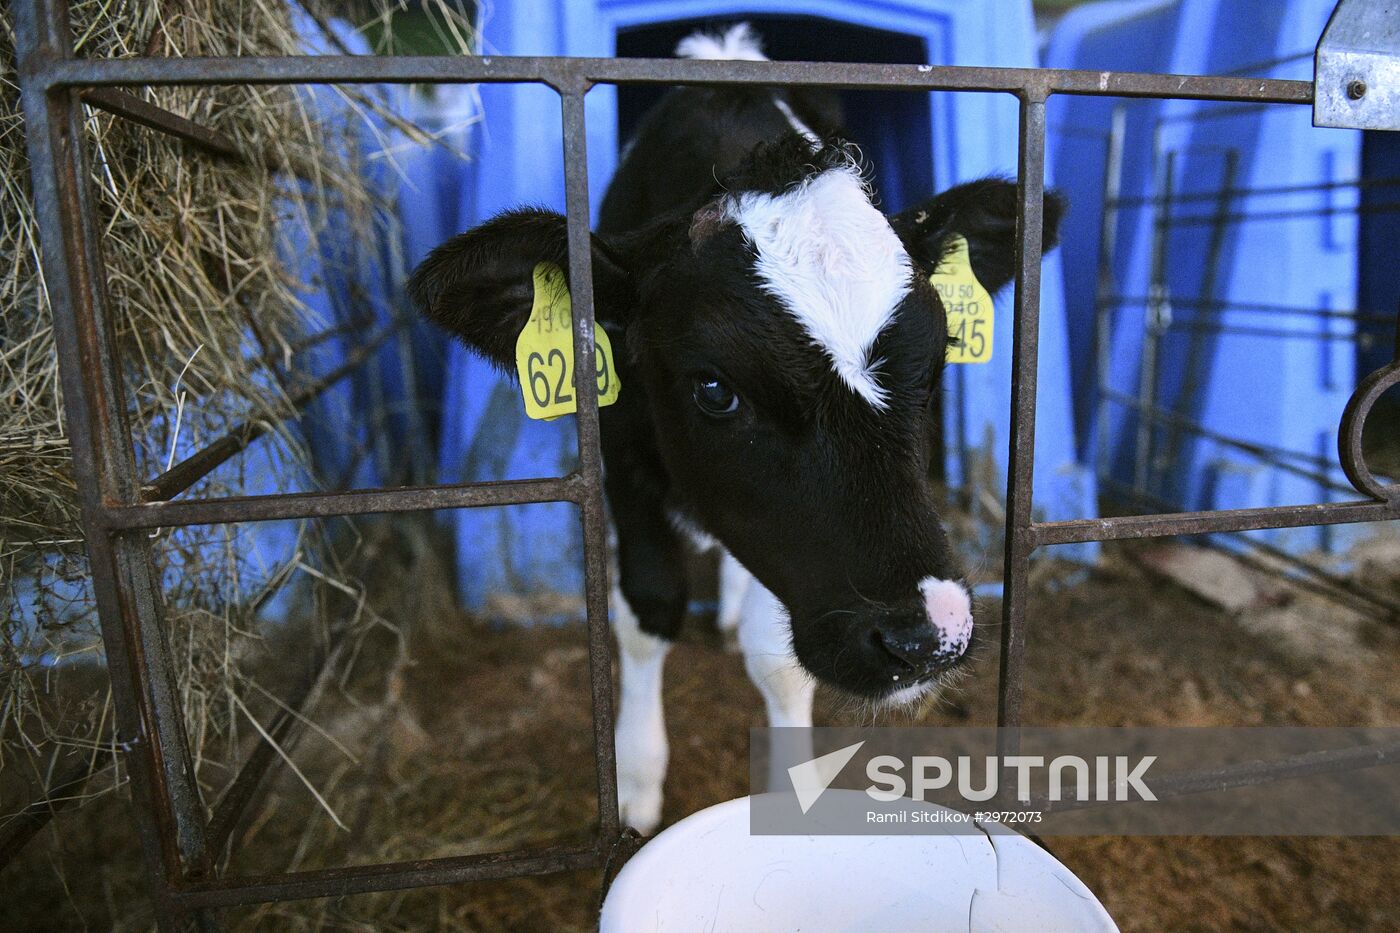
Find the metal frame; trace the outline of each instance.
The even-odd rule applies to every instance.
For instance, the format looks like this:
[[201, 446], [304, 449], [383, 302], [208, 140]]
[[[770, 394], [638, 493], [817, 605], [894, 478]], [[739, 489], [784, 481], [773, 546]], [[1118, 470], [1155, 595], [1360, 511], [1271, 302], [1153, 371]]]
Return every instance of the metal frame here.
[[[1127, 104], [1115, 106], [1107, 131], [1063, 126], [1058, 130], [1102, 142], [1105, 156], [1095, 315], [1096, 374], [1093, 401], [1098, 422], [1096, 475], [1101, 488], [1120, 506], [1177, 512], [1181, 507], [1153, 493], [1189, 438], [1209, 440], [1275, 470], [1308, 480], [1325, 493], [1351, 494], [1355, 491], [1333, 458], [1240, 438], [1215, 430], [1183, 414], [1186, 404], [1201, 388], [1200, 364], [1206, 335], [1225, 334], [1296, 340], [1351, 343], [1366, 348], [1390, 339], [1362, 326], [1396, 323], [1395, 314], [1228, 300], [1213, 295], [1228, 225], [1240, 222], [1397, 211], [1400, 205], [1381, 205], [1260, 211], [1235, 206], [1240, 199], [1300, 193], [1388, 189], [1400, 186], [1400, 177], [1238, 186], [1239, 150], [1208, 143], [1196, 148], [1223, 156], [1222, 181], [1215, 189], [1182, 193], [1174, 186], [1176, 152], [1166, 152], [1162, 129], [1169, 124], [1256, 112], [1258, 106], [1240, 105], [1187, 114], [1157, 115], [1152, 124], [1153, 194], [1126, 197], [1121, 194]], [[1316, 563], [1254, 537], [1223, 538], [1207, 534], [1195, 543], [1229, 554], [1235, 560], [1262, 572], [1287, 577], [1294, 585], [1387, 622], [1400, 622], [1400, 603]], [[1113, 275], [1115, 233], [1124, 210], [1151, 210], [1152, 244], [1148, 287], [1139, 295], [1119, 293]], [[1182, 226], [1210, 225], [1200, 294], [1190, 299], [1168, 294], [1165, 265], [1168, 235]], [[1125, 393], [1109, 385], [1109, 335], [1114, 317], [1126, 308], [1143, 309], [1142, 348], [1137, 394]], [[1160, 343], [1170, 332], [1186, 332], [1192, 339], [1176, 404], [1169, 406], [1159, 400]], [[1110, 474], [1109, 413], [1116, 406], [1138, 417], [1131, 483]], [[1353, 323], [1356, 332], [1302, 330], [1225, 322], [1225, 312]], [[1211, 205], [1175, 217], [1171, 208], [1191, 204]], [[1186, 321], [1174, 312], [1181, 307], [1197, 313]]]
[[[131, 773], [151, 895], [163, 929], [178, 929], [193, 919], [214, 923], [206, 909], [270, 901], [338, 895], [608, 866], [623, 841], [616, 800], [603, 498], [595, 383], [577, 377], [579, 467], [568, 476], [537, 480], [298, 494], [175, 500], [201, 476], [254, 441], [254, 430], [238, 430], [149, 482], [137, 475], [103, 278], [101, 249], [87, 187], [82, 107], [85, 101], [226, 158], [239, 155], [216, 134], [113, 88], [147, 85], [520, 82], [545, 84], [561, 95], [575, 353], [585, 360], [593, 356], [594, 323], [583, 98], [594, 84], [766, 84], [917, 91], [978, 91], [1011, 94], [1019, 101], [1018, 237], [999, 715], [1002, 726], [1020, 725], [1026, 652], [1028, 577], [1030, 553], [1043, 545], [1400, 518], [1400, 487], [1378, 487], [1360, 458], [1359, 433], [1371, 401], [1400, 380], [1400, 360], [1365, 381], [1343, 419], [1340, 453], [1345, 472], [1368, 499], [1333, 504], [1041, 522], [1031, 514], [1047, 98], [1054, 93], [1305, 105], [1313, 103], [1312, 83], [1285, 80], [1005, 68], [770, 62], [550, 58], [353, 56], [87, 60], [74, 57], [64, 0], [17, 0], [18, 65], [39, 227], [91, 570], [118, 714], [119, 744]], [[581, 507], [599, 824], [592, 843], [570, 847], [237, 877], [220, 877], [218, 851], [273, 755], [255, 753], [210, 821], [195, 782], [162, 624], [161, 600], [146, 529], [197, 524], [490, 506], [566, 500]]]

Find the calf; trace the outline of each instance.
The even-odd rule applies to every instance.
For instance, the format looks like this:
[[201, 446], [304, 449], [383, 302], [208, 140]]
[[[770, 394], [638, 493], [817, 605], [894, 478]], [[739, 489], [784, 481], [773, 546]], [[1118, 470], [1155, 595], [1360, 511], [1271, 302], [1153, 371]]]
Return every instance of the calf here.
[[[970, 598], [939, 520], [930, 472], [936, 460], [935, 401], [949, 338], [945, 311], [928, 278], [959, 234], [967, 241], [974, 273], [990, 292], [1007, 284], [1014, 270], [1015, 186], [994, 178], [960, 186], [891, 218], [875, 206], [855, 148], [837, 136], [837, 109], [823, 95], [768, 87], [673, 89], [643, 120], [606, 194], [592, 244], [596, 318], [617, 351], [621, 397], [600, 412], [606, 493], [618, 542], [613, 618], [622, 658], [617, 740], [620, 804], [625, 822], [645, 833], [659, 822], [667, 746], [661, 703], [661, 665], [688, 606], [683, 560], [686, 538], [722, 546], [721, 625], [733, 626], [772, 725], [810, 725], [814, 679], [878, 704], [905, 704], [930, 692], [965, 655], [973, 629]], [[506, 213], [436, 249], [414, 273], [409, 289], [424, 313], [506, 370], [513, 371], [515, 341], [532, 312], [532, 270], [543, 261], [567, 269], [565, 218], [550, 211], [525, 209]], [[688, 57], [763, 59], [746, 25], [719, 36], [694, 35], [677, 52]], [[1060, 204], [1052, 197], [1046, 203], [1046, 246], [1053, 245]]]

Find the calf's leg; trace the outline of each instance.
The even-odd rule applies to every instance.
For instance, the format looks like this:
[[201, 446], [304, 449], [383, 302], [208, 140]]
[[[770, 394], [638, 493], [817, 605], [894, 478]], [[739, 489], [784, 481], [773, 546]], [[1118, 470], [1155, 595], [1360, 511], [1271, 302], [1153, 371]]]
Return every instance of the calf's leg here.
[[620, 667], [620, 696], [615, 735], [618, 776], [618, 793], [621, 822], [645, 835], [654, 831], [660, 820], [663, 797], [662, 790], [668, 762], [668, 742], [665, 728], [662, 691], [664, 661], [670, 647], [669, 640], [642, 631], [637, 618], [620, 592], [613, 590], [612, 619], [619, 647]]
[[786, 611], [772, 593], [755, 579], [750, 578], [740, 609], [738, 636], [748, 675], [764, 699], [769, 727], [777, 730], [770, 734], [767, 790], [787, 790], [787, 768], [813, 757], [811, 736], [812, 708], [816, 682], [800, 665], [792, 651], [790, 630]]

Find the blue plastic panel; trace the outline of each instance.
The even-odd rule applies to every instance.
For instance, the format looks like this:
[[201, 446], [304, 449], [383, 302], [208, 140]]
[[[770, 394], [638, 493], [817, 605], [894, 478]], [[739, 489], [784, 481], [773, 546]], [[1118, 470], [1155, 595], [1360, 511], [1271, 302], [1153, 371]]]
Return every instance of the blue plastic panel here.
[[[1160, 343], [1160, 377], [1155, 381], [1156, 402], [1231, 438], [1291, 451], [1288, 460], [1307, 470], [1328, 472], [1318, 458], [1335, 459], [1335, 427], [1355, 380], [1350, 320], [1270, 311], [1273, 307], [1344, 310], [1355, 307], [1357, 279], [1355, 189], [1325, 186], [1357, 179], [1360, 133], [1313, 129], [1307, 108], [1189, 102], [1119, 102], [1069, 98], [1052, 102], [1051, 121], [1060, 168], [1055, 181], [1072, 193], [1074, 214], [1065, 249], [1074, 355], [1087, 363], [1074, 384], [1082, 452], [1091, 453], [1099, 430], [1093, 405], [1094, 302], [1105, 141], [1113, 108], [1122, 105], [1128, 120], [1122, 195], [1139, 201], [1161, 195], [1170, 170], [1173, 196], [1192, 199], [1171, 206], [1169, 232], [1161, 244], [1154, 235], [1164, 215], [1158, 205], [1143, 202], [1120, 211], [1113, 267], [1114, 289], [1128, 300], [1111, 320], [1112, 354], [1106, 381], [1118, 393], [1137, 397], [1143, 384], [1143, 338], [1155, 251], [1164, 248], [1164, 282], [1170, 302], [1170, 325]], [[1333, 5], [1327, 0], [1245, 5], [1212, 0], [1102, 3], [1079, 9], [1062, 20], [1050, 41], [1047, 66], [1311, 78], [1311, 50]], [[1322, 481], [1301, 477], [1189, 430], [1158, 428], [1153, 439], [1158, 463], [1134, 463], [1140, 422], [1131, 407], [1113, 403], [1104, 431], [1110, 443], [1105, 467], [1120, 484], [1145, 476], [1148, 495], [1163, 504], [1191, 509], [1232, 508], [1346, 498], [1339, 472]], [[1305, 529], [1268, 534], [1273, 541], [1303, 548], [1327, 544], [1327, 531]], [[1237, 193], [1282, 185], [1287, 192]], [[1216, 230], [1215, 212], [1231, 218]]]
[[[489, 54], [601, 56], [670, 53], [658, 45], [668, 28], [749, 19], [757, 24], [775, 57], [1026, 66], [1035, 63], [1035, 38], [1029, 2], [932, 0], [897, 2], [672, 0], [522, 0], [493, 7], [483, 22], [484, 51]], [[954, 184], [993, 173], [1015, 175], [1017, 152], [1017, 104], [1007, 95], [941, 95], [865, 96], [850, 127], [876, 166], [886, 208], [894, 209]], [[524, 418], [513, 387], [465, 351], [453, 350], [448, 366], [442, 460], [445, 480], [480, 480], [556, 474], [571, 467], [576, 454], [572, 421], [538, 424]], [[495, 86], [481, 88], [485, 124], [479, 138], [474, 215], [461, 221], [481, 221], [503, 208], [529, 203], [564, 209], [560, 114], [557, 96], [541, 87]], [[1095, 498], [1091, 476], [1076, 463], [1069, 382], [1070, 366], [1058, 257], [1046, 262], [1043, 282], [1036, 505], [1038, 513], [1055, 519], [1093, 515]], [[506, 579], [504, 541], [530, 540], [539, 555], [553, 555], [573, 537], [572, 518], [542, 510], [527, 521], [504, 509], [454, 514], [461, 587], [467, 605], [479, 609], [498, 586], [578, 592], [579, 572], [548, 556]], [[998, 301], [997, 345], [1007, 349], [985, 365], [956, 367], [947, 378], [948, 476], [957, 485], [987, 472], [977, 453], [990, 457], [990, 474], [1004, 484], [1010, 405], [1011, 289]], [[587, 97], [590, 197], [595, 213], [620, 151], [618, 126], [635, 120], [638, 94], [609, 86], [598, 86]]]

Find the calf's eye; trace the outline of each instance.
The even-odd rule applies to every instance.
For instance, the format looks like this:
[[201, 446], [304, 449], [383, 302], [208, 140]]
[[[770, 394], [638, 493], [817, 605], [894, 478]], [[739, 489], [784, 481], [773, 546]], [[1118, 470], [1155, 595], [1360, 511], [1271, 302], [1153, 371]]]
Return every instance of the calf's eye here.
[[712, 375], [703, 375], [696, 378], [693, 385], [693, 397], [700, 410], [710, 417], [724, 417], [734, 414], [739, 406], [739, 399], [731, 389]]

